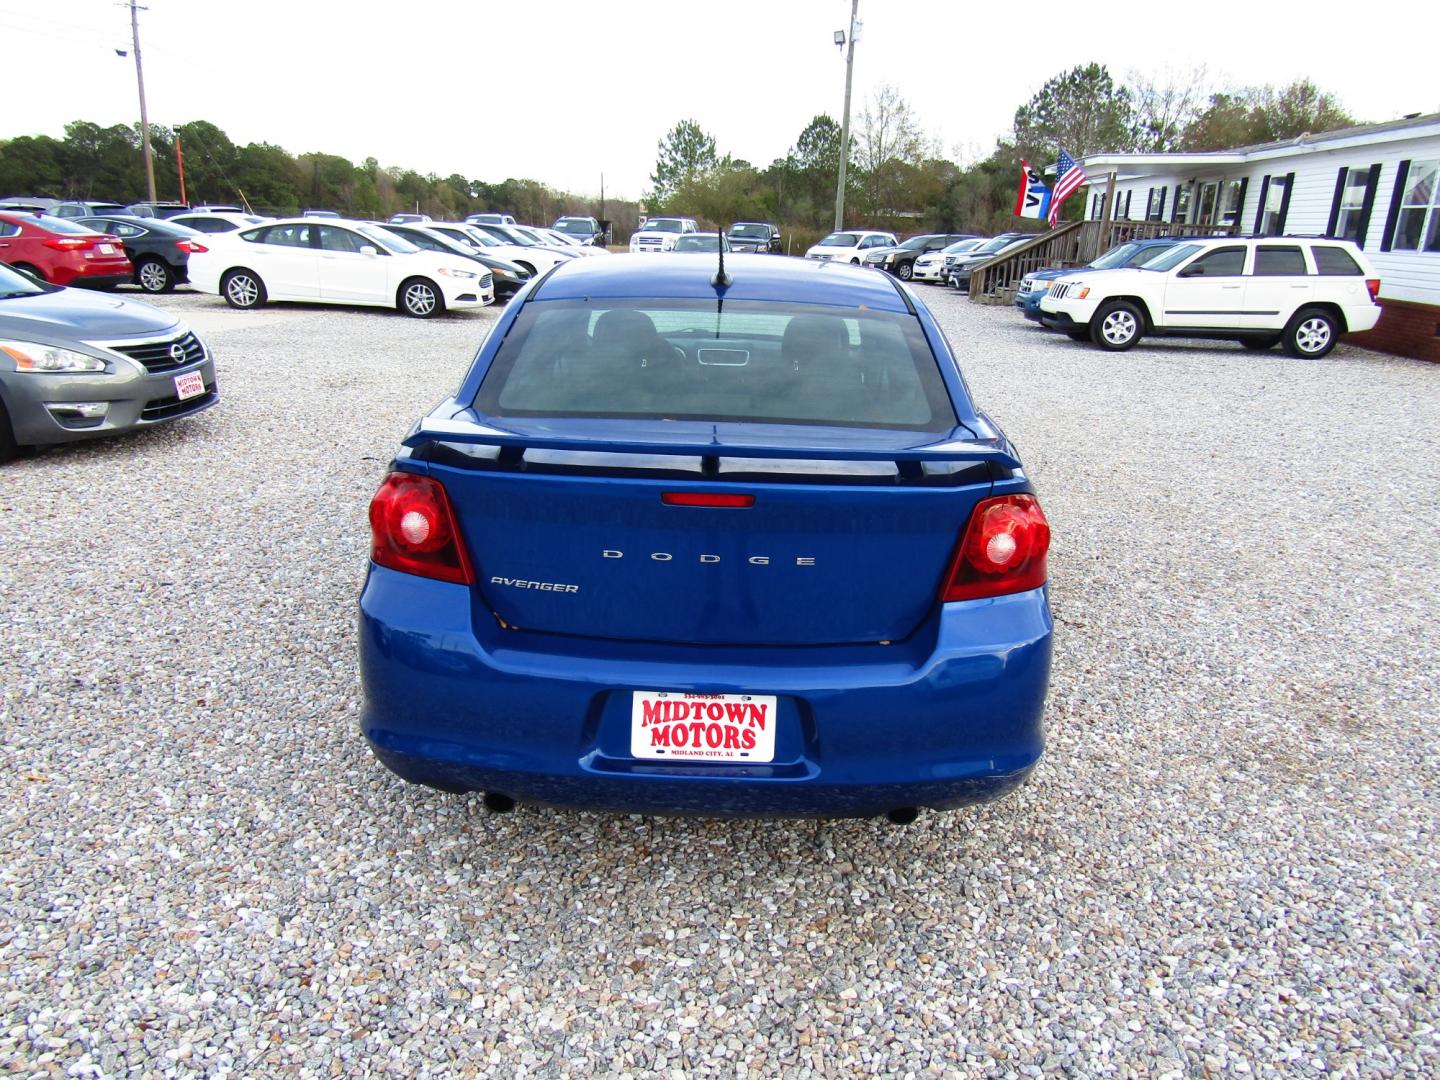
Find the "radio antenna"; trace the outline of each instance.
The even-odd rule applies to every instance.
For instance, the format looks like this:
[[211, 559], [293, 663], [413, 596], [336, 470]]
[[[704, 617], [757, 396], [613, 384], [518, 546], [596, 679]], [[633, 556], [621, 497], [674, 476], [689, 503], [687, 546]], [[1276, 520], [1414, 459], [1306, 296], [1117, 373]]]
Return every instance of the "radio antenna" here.
[[725, 270], [724, 259], [724, 253], [725, 235], [723, 231], [717, 231], [718, 270], [711, 282], [712, 286], [722, 292], [732, 284], [732, 279]]

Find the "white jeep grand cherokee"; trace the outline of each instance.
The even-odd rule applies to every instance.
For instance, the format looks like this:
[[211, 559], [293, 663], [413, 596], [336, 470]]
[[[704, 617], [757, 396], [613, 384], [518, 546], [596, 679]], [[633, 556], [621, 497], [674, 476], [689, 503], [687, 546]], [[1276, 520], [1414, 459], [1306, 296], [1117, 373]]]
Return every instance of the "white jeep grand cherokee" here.
[[1331, 351], [1341, 334], [1372, 329], [1380, 316], [1378, 275], [1354, 242], [1319, 238], [1220, 238], [1187, 240], [1145, 266], [1088, 272], [1057, 281], [1040, 304], [1043, 323], [1080, 341], [1087, 337], [1105, 350], [1128, 350], [1144, 335], [1232, 339], [1251, 349], [1268, 349], [1280, 342], [1293, 357], [1317, 358]]

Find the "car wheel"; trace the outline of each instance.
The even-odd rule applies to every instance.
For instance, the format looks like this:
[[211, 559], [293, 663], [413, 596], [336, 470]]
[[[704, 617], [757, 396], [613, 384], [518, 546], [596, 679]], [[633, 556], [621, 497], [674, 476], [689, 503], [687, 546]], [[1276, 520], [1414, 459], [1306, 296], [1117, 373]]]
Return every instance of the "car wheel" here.
[[31, 264], [25, 263], [17, 263], [13, 265], [13, 269], [25, 272], [37, 279], [43, 282], [47, 280], [44, 274], [36, 267]]
[[909, 263], [902, 263], [897, 267], [895, 272], [897, 277], [903, 281], [910, 281], [913, 276], [913, 265]]
[[403, 313], [418, 318], [429, 318], [444, 312], [445, 306], [443, 297], [439, 289], [433, 282], [423, 278], [411, 278], [402, 284], [399, 291], [397, 305]]
[[135, 282], [145, 291], [151, 293], [161, 293], [171, 291], [175, 284], [175, 278], [165, 261], [154, 258], [148, 258], [141, 261], [135, 268]]
[[1292, 318], [1282, 334], [1282, 339], [1285, 350], [1289, 355], [1299, 358], [1319, 358], [1325, 356], [1337, 343], [1339, 330], [1333, 315], [1319, 308], [1307, 308], [1300, 311]]
[[1095, 344], [1108, 351], [1121, 351], [1130, 349], [1143, 334], [1143, 316], [1135, 305], [1127, 301], [1111, 301], [1101, 306], [1090, 321], [1090, 337]]
[[244, 269], [237, 269], [226, 272], [221, 282], [221, 293], [229, 305], [238, 309], [251, 309], [259, 306], [265, 302], [267, 294], [262, 281], [251, 271]]
[[7, 462], [18, 456], [19, 450], [8, 415], [4, 405], [0, 402], [0, 464]]
[[849, 261], [851, 265], [859, 265], [860, 261], [858, 258], [853, 258]]
[[537, 272], [535, 267], [527, 262], [517, 260], [516, 265], [527, 271], [531, 278], [535, 277]]
[[1264, 337], [1240, 339], [1240, 343], [1245, 349], [1253, 351], [1262, 351], [1270, 349], [1279, 343], [1280, 339], [1278, 334]]

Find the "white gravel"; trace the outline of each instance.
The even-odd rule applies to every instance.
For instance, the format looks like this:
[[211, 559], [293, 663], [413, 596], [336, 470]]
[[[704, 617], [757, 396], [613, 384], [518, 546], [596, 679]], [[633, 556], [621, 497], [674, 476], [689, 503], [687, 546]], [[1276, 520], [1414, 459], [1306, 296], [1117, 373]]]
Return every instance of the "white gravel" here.
[[924, 815], [917, 825], [676, 820], [530, 810], [492, 818], [478, 802], [404, 786], [374, 762], [358, 734], [354, 607], [366, 557], [365, 505], [404, 429], [457, 381], [493, 313], [460, 314], [424, 324], [386, 312], [282, 308], [241, 315], [204, 296], [167, 297], [218, 349], [223, 404], [200, 418], [136, 436], [46, 452], [0, 470], [0, 698], [5, 796], [0, 835], [0, 1066], [19, 1076], [1056, 1076], [1424, 1076], [1440, 1071], [1436, 912], [1440, 867], [1436, 593], [1440, 590], [1440, 368], [1343, 347], [1318, 363], [1221, 344], [1160, 343], [1113, 355], [1034, 329], [1015, 314], [921, 287], [954, 341], [977, 396], [1022, 448], [1056, 532], [1051, 574], [1058, 633], [1046, 760], [1020, 794], [978, 810]]

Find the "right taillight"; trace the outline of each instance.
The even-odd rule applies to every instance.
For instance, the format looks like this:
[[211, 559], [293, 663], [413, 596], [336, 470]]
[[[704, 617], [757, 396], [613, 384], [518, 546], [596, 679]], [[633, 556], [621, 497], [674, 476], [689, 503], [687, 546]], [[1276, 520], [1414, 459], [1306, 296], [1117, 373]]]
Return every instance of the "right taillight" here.
[[946, 579], [943, 601], [948, 602], [999, 596], [1038, 588], [1046, 583], [1046, 560], [1050, 539], [1050, 528], [1038, 501], [1029, 493], [994, 497], [981, 501], [974, 509]]
[[369, 512], [373, 539], [371, 557], [376, 564], [407, 573], [459, 584], [473, 584], [474, 575], [459, 532], [448, 494], [440, 482], [430, 477], [393, 471], [387, 476], [372, 500]]
[[1378, 296], [1381, 285], [1381, 279], [1366, 279], [1366, 285], [1373, 303], [1378, 301]]
[[65, 251], [86, 250], [91, 248], [99, 238], [95, 237], [55, 236], [43, 240], [43, 245], [54, 250]]

